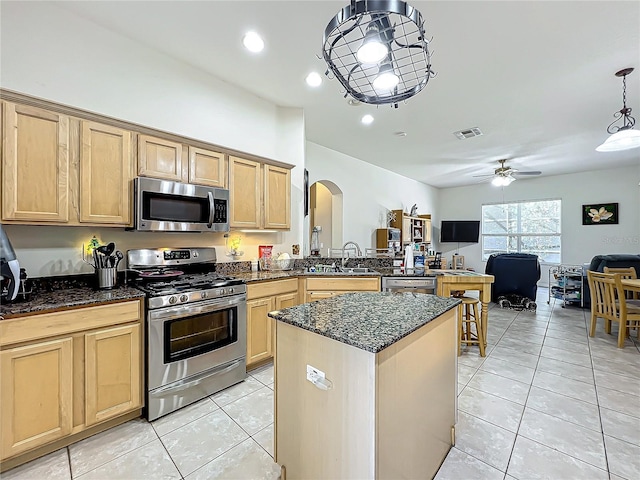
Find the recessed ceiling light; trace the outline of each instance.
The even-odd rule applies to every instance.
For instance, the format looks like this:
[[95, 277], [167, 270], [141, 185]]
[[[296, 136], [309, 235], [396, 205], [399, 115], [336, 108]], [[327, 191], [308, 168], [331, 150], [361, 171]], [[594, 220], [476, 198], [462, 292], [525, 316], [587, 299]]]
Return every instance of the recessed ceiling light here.
[[362, 124], [367, 125], [371, 124], [374, 120], [374, 118], [371, 114], [367, 114], [363, 116], [361, 120]]
[[313, 87], [317, 87], [321, 85], [322, 81], [322, 78], [317, 72], [313, 71], [308, 74], [306, 78], [306, 82], [309, 86]]
[[248, 51], [255, 53], [260, 53], [264, 48], [264, 42], [262, 38], [256, 32], [250, 31], [244, 35], [243, 40], [243, 44]]

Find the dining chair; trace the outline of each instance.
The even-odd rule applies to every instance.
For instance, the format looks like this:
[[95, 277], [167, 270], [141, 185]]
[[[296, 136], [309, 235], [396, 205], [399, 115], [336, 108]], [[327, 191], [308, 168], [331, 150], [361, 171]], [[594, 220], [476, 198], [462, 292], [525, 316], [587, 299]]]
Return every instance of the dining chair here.
[[618, 273], [602, 273], [589, 270], [587, 274], [591, 297], [591, 322], [589, 336], [595, 336], [597, 318], [603, 318], [605, 322], [605, 330], [606, 334], [611, 334], [611, 321], [619, 322], [618, 342], [618, 348], [623, 348], [629, 327], [640, 329], [640, 308], [635, 305], [635, 301], [626, 299], [624, 287], [621, 282], [622, 276]]
[[[604, 273], [617, 273], [621, 274], [621, 279], [637, 279], [637, 273], [635, 267], [622, 267], [618, 268], [610, 267], [604, 267]], [[630, 299], [640, 299], [640, 292], [631, 292], [627, 292], [626, 297]]]

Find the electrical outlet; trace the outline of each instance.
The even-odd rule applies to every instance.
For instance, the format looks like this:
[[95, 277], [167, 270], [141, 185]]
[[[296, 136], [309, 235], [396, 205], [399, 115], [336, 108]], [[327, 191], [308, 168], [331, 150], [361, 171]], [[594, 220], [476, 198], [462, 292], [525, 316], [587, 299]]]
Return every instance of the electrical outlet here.
[[325, 378], [325, 373], [314, 367], [310, 365], [307, 365], [307, 374], [306, 379], [311, 382], [314, 383], [319, 378]]

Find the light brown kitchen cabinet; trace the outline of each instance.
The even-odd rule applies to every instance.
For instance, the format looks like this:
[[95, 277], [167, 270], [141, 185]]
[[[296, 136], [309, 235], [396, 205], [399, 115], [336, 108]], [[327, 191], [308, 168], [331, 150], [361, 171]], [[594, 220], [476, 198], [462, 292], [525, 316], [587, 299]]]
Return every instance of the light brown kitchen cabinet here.
[[127, 225], [131, 224], [131, 183], [134, 173], [131, 150], [131, 132], [122, 129], [88, 121], [81, 121], [80, 175], [80, 222], [85, 223]]
[[361, 292], [365, 291], [380, 292], [380, 277], [348, 277], [328, 276], [326, 277], [306, 277], [304, 283], [303, 296], [306, 302], [310, 302], [350, 292]]
[[272, 323], [267, 314], [275, 309], [273, 298], [264, 298], [262, 299], [247, 301], [247, 354], [246, 361], [248, 366], [259, 363], [272, 357], [273, 353], [272, 344], [273, 337], [272, 332]]
[[3, 106], [2, 141], [2, 220], [7, 221], [43, 222], [66, 223], [69, 219], [69, 117], [39, 108], [6, 102]]
[[164, 139], [147, 135], [138, 135], [138, 175], [174, 181], [186, 181], [186, 176], [182, 173], [187, 171], [187, 163], [183, 164], [183, 144]]
[[244, 159], [238, 157], [230, 156], [229, 161], [230, 215], [230, 227], [235, 228], [245, 228], [256, 229], [261, 228], [262, 224], [261, 211], [262, 195], [261, 180], [261, 164], [255, 161]]
[[85, 425], [92, 425], [135, 409], [141, 406], [141, 391], [140, 324], [129, 325], [99, 330], [85, 335]]
[[226, 154], [196, 147], [188, 146], [189, 158], [189, 175], [188, 179], [189, 183], [214, 187], [226, 188], [227, 184], [227, 176], [226, 172], [227, 168]]
[[235, 228], [262, 229], [290, 229], [291, 173], [288, 169], [237, 157], [229, 156], [230, 220], [230, 227]]
[[1, 363], [0, 394], [2, 405], [0, 412], [2, 445], [0, 455], [4, 469], [30, 460], [34, 450], [43, 455], [72, 442], [87, 431], [94, 433], [140, 415], [142, 404], [142, 337], [141, 322], [143, 307], [140, 299], [4, 319], [0, 324], [0, 359]]
[[294, 306], [299, 303], [298, 288], [298, 281], [295, 277], [288, 279], [247, 284], [247, 354], [246, 361], [248, 369], [258, 366], [274, 357], [275, 335], [273, 320], [267, 314], [271, 311]]
[[263, 168], [264, 187], [264, 228], [269, 229], [290, 229], [290, 225], [291, 215], [290, 211], [291, 199], [291, 173], [289, 169], [274, 166], [265, 164]]
[[72, 427], [72, 337], [64, 337], [59, 339], [35, 342], [30, 345], [7, 349], [0, 352], [1, 366], [1, 391], [2, 407], [0, 411], [0, 417], [2, 421], [2, 459], [10, 457], [71, 434]]

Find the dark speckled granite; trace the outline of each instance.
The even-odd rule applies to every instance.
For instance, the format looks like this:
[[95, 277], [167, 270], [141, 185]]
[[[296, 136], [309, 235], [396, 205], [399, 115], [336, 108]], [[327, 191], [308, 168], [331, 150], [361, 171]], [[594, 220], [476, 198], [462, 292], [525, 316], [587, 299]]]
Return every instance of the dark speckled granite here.
[[40, 292], [29, 301], [21, 301], [0, 305], [0, 319], [5, 319], [19, 315], [50, 310], [57, 310], [66, 308], [86, 306], [103, 303], [144, 297], [144, 293], [136, 288], [122, 286], [109, 290], [99, 290], [89, 287], [84, 287], [56, 290], [49, 292]]
[[270, 317], [373, 353], [383, 350], [460, 303], [459, 299], [438, 297], [434, 295], [407, 293], [363, 292], [361, 293], [349, 293], [269, 313]]

